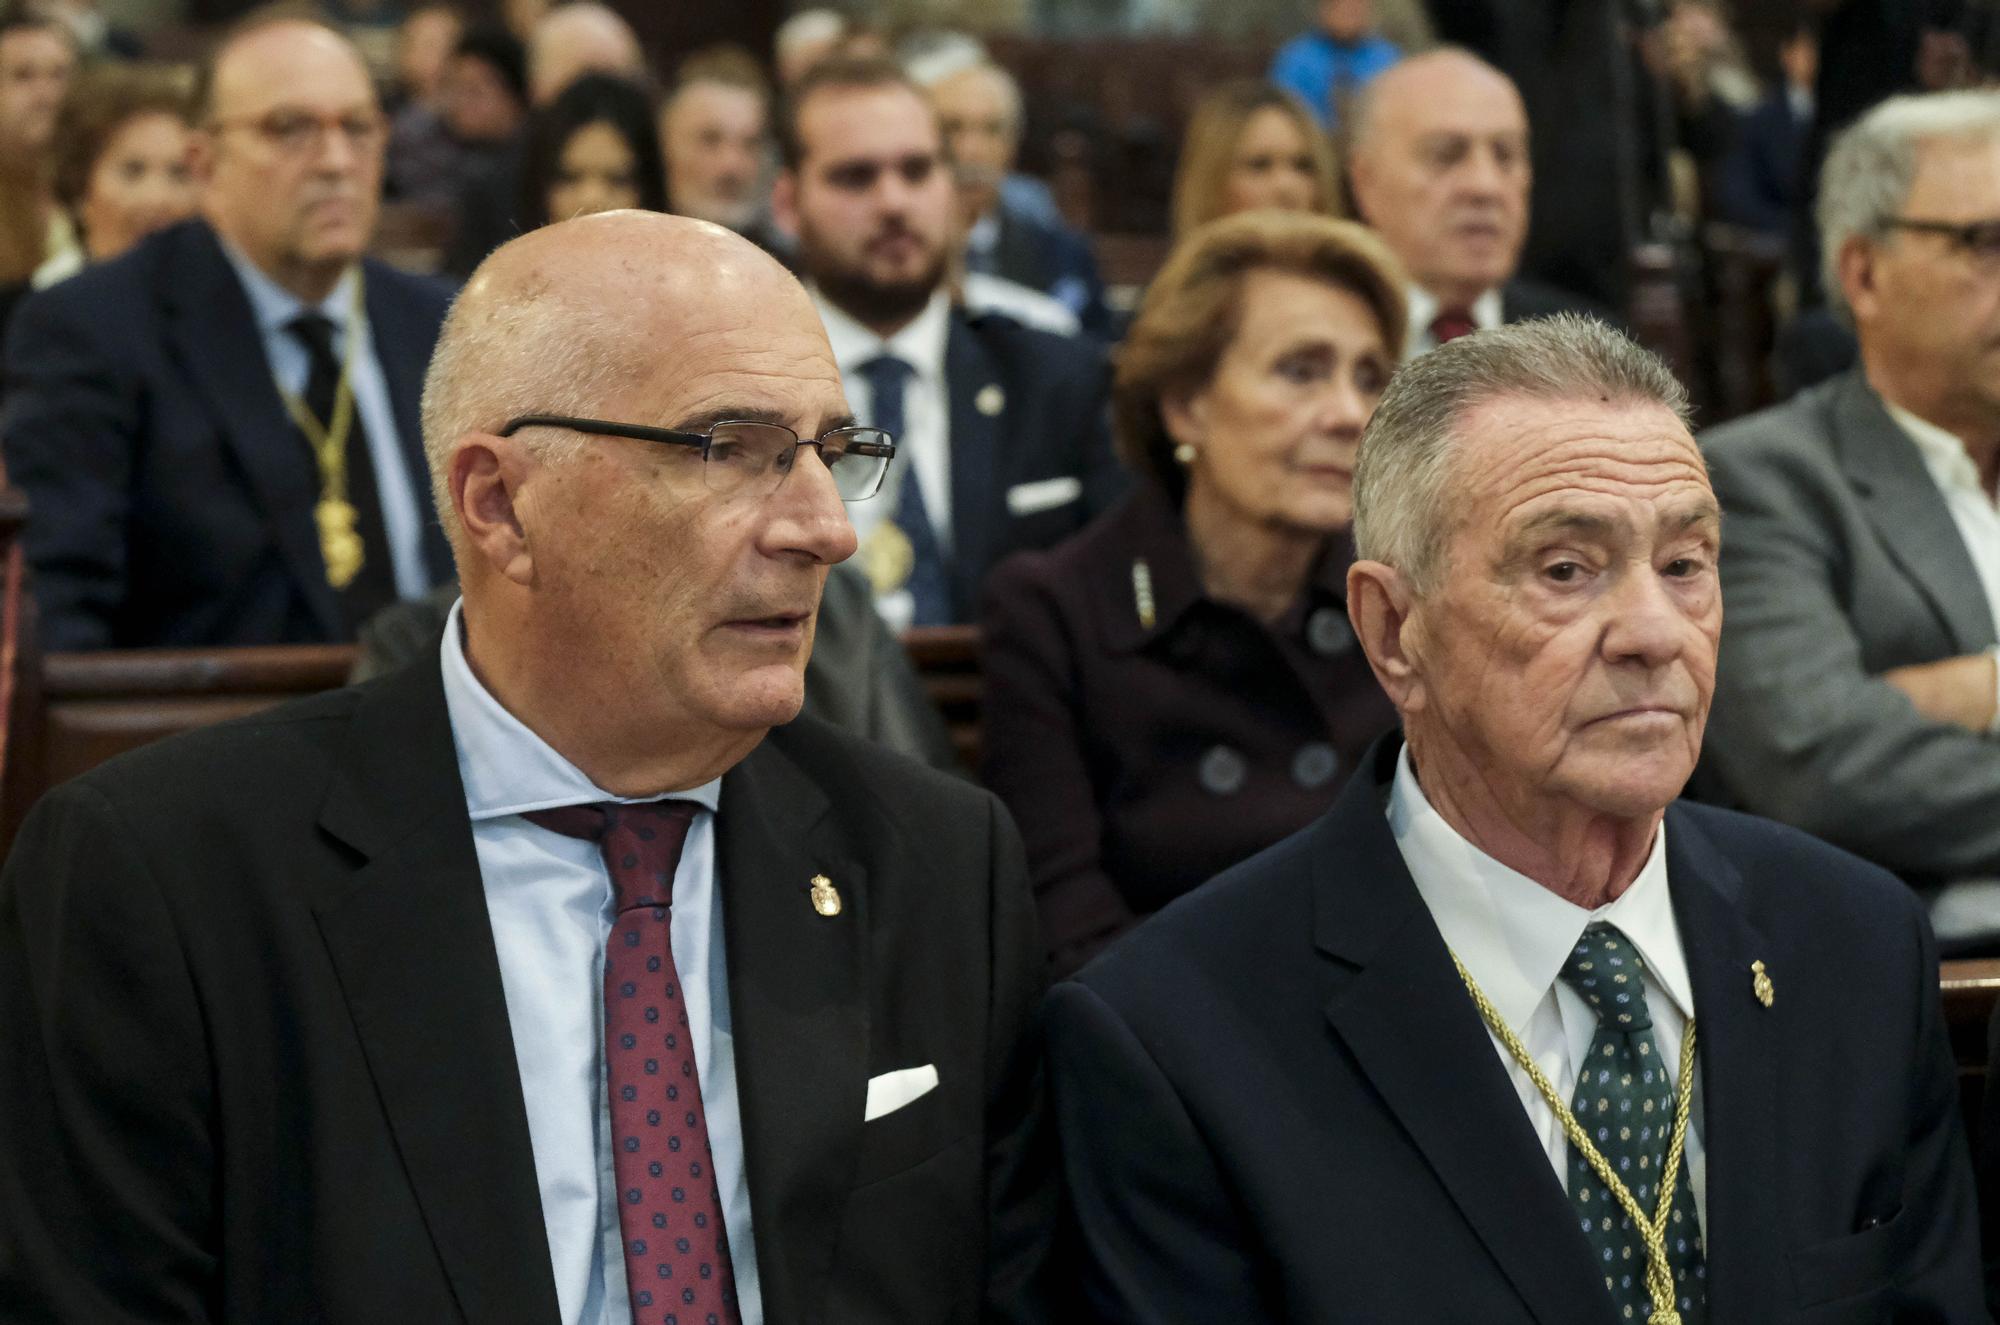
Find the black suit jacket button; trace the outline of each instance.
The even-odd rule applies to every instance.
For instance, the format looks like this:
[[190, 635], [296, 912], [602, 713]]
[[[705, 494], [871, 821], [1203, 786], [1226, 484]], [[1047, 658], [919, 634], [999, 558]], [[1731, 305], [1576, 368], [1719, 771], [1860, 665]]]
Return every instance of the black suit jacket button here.
[[1306, 642], [1314, 652], [1322, 656], [1330, 656], [1344, 651], [1352, 645], [1354, 638], [1349, 622], [1343, 612], [1333, 607], [1322, 607], [1312, 612], [1306, 621]]
[[1301, 747], [1292, 761], [1291, 774], [1297, 785], [1308, 790], [1324, 786], [1339, 769], [1339, 756], [1329, 744], [1314, 741]]
[[1248, 767], [1244, 757], [1238, 752], [1226, 745], [1218, 745], [1209, 749], [1199, 762], [1198, 775], [1201, 786], [1213, 794], [1227, 796], [1239, 791], [1247, 781]]

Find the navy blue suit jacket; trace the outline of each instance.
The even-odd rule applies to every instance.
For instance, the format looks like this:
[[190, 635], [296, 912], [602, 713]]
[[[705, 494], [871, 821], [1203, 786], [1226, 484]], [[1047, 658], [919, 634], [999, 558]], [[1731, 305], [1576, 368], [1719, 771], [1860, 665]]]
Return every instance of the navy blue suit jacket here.
[[1112, 455], [1108, 422], [1108, 365], [1102, 348], [1085, 338], [1060, 336], [1030, 329], [1000, 315], [971, 316], [955, 309], [947, 339], [945, 373], [949, 393], [952, 503], [950, 577], [954, 621], [974, 620], [986, 571], [1012, 551], [1050, 546], [1079, 529], [1123, 495], [1129, 479]]
[[[9, 479], [31, 500], [27, 547], [46, 646], [53, 649], [264, 644], [339, 639], [346, 634], [337, 597], [326, 581], [313, 512], [319, 489], [317, 471], [277, 392], [247, 297], [213, 230], [193, 220], [153, 235], [129, 253], [28, 298], [16, 312], [5, 346], [6, 393], [0, 428]], [[418, 414], [423, 377], [451, 295], [445, 285], [368, 261], [364, 265], [366, 309], [416, 493], [429, 493]], [[449, 551], [434, 519], [425, 520], [425, 555], [433, 582], [449, 574]]]
[[[1383, 810], [1399, 740], [1386, 737], [1325, 819], [1173, 904], [1051, 995], [1046, 1009], [1055, 1100], [1084, 1259], [1084, 1291], [1096, 1317], [1108, 1321], [1470, 1322], [1613, 1325], [1613, 1310], [1572, 1208], [1397, 849]], [[1668, 876], [1697, 1001], [1710, 1319], [1718, 1325], [1983, 1320], [1972, 1183], [1926, 918], [1908, 889], [1884, 872], [1786, 827], [1680, 802], [1668, 809]], [[1770, 1009], [1753, 997], [1752, 961], [1763, 960], [1776, 988]]]

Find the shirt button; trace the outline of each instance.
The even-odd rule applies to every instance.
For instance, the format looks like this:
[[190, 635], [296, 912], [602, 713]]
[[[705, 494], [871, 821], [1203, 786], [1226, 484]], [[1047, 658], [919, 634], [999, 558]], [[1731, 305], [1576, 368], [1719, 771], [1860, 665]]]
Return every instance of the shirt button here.
[[1221, 796], [1231, 795], [1240, 790], [1247, 780], [1248, 766], [1242, 755], [1226, 745], [1217, 745], [1206, 752], [1201, 759], [1198, 768], [1198, 776], [1201, 786], [1210, 793]]
[[1353, 643], [1354, 637], [1349, 623], [1344, 613], [1336, 608], [1322, 607], [1309, 614], [1306, 626], [1306, 636], [1309, 647], [1318, 655], [1329, 656], [1345, 651]]
[[1291, 769], [1293, 779], [1300, 787], [1310, 790], [1325, 785], [1339, 769], [1338, 755], [1329, 744], [1314, 742], [1301, 747], [1293, 759]]

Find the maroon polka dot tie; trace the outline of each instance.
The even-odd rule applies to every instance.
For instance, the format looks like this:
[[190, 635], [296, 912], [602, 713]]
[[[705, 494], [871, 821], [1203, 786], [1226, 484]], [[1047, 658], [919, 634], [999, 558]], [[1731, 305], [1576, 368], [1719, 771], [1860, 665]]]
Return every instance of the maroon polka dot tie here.
[[604, 1021], [614, 1162], [627, 1279], [635, 1325], [737, 1325], [739, 1314], [690, 1027], [669, 937], [674, 876], [697, 802], [672, 800], [648, 803], [579, 805], [529, 813], [523, 817], [547, 830], [599, 843], [612, 881], [616, 912], [604, 962]]
[[1461, 309], [1448, 309], [1441, 311], [1432, 321], [1429, 328], [1435, 345], [1442, 345], [1479, 329], [1469, 313]]

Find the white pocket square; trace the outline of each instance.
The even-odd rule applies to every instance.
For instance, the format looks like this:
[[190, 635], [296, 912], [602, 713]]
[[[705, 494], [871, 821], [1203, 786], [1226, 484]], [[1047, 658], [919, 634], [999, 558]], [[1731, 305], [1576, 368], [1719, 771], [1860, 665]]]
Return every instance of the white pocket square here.
[[1030, 515], [1075, 501], [1082, 495], [1082, 482], [1076, 476], [1059, 476], [1052, 478], [1029, 482], [1013, 486], [1007, 492], [1006, 499], [1009, 512], [1016, 517]]
[[872, 1121], [902, 1108], [936, 1088], [938, 1084], [938, 1075], [935, 1065], [926, 1065], [889, 1072], [870, 1079], [867, 1086], [864, 1122]]

